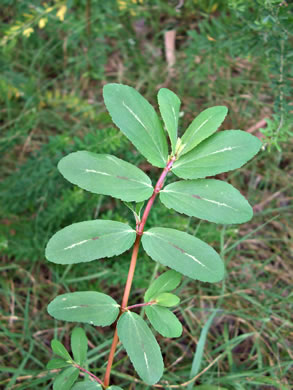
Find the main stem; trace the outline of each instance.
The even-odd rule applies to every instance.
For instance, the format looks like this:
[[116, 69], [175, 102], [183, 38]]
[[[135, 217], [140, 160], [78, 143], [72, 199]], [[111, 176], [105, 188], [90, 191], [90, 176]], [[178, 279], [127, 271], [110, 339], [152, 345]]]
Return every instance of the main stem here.
[[[137, 228], [136, 235], [136, 239], [134, 245], [129, 268], [128, 275], [125, 287], [119, 316], [124, 312], [127, 307], [130, 292], [134, 275], [140, 243], [141, 239], [147, 219], [154, 202], [155, 198], [162, 188], [164, 184], [165, 179], [173, 164], [176, 158], [172, 157], [168, 162], [157, 182], [155, 186], [154, 191], [146, 206], [140, 223]], [[116, 323], [116, 327], [110, 351], [108, 359], [108, 362], [104, 379], [104, 385], [105, 387], [109, 386], [110, 380], [110, 375], [114, 357], [117, 345], [119, 340], [117, 330], [117, 321]]]

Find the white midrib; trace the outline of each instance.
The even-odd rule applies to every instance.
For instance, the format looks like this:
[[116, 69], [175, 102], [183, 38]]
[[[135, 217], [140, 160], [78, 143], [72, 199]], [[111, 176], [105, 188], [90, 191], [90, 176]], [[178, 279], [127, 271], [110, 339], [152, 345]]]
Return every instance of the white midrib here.
[[212, 115], [209, 117], [204, 121], [203, 121], [199, 127], [191, 133], [191, 135], [185, 140], [181, 140], [186, 144], [188, 143], [190, 139], [192, 139], [195, 134], [196, 136], [196, 134], [210, 119], [214, 116]]
[[173, 106], [171, 106], [174, 117], [174, 123], [175, 129], [176, 131], [177, 123], [177, 118], [175, 110]]
[[195, 156], [196, 157], [189, 160], [180, 162], [180, 159], [177, 164], [176, 162], [174, 165], [174, 169], [179, 167], [180, 166], [185, 164], [188, 163], [188, 164], [193, 162], [194, 161], [202, 159], [210, 156], [215, 154], [222, 153], [227, 151], [231, 151], [238, 148], [241, 148], [241, 146], [236, 146], [232, 147], [231, 146], [209, 153], [205, 155]]
[[[79, 242], [75, 243], [64, 248], [63, 250], [66, 250], [74, 248], [77, 246], [81, 245], [89, 241], [91, 241], [94, 239], [92, 238], [88, 238], [90, 239], [83, 240]], [[114, 234], [116, 235], [123, 234], [127, 233], [134, 232], [134, 230], [126, 230], [122, 232], [115, 232], [102, 235], [101, 238], [104, 238]]]
[[[182, 254], [190, 258], [194, 261], [196, 262], [203, 267], [208, 269], [209, 271], [213, 272], [212, 270], [205, 265], [199, 260], [194, 256], [190, 254], [188, 254], [183, 248], [181, 249], [185, 252]], [[169, 241], [166, 240], [154, 233], [148, 232], [143, 233], [146, 235], [152, 235], [165, 242], [169, 244]]]
[[[233, 207], [228, 205], [224, 203], [219, 202], [214, 200], [208, 199], [201, 196], [200, 195], [200, 199], [195, 199], [197, 200], [201, 200], [206, 201], [211, 203], [216, 204], [219, 206], [227, 207], [228, 208], [232, 209], [236, 211], [240, 211], [237, 209], [233, 208]], [[168, 190], [164, 189], [160, 191], [162, 192], [171, 193], [175, 193], [180, 195], [181, 196], [192, 196], [192, 194], [186, 193], [170, 190]]]
[[[86, 173], [93, 173], [102, 175], [106, 176], [110, 176], [116, 178], [117, 178], [117, 175], [112, 175], [108, 173], [100, 171], [93, 169], [86, 168], [84, 169]], [[153, 187], [150, 184], [134, 179], [127, 177], [127, 179], [128, 181], [137, 182], [137, 183], [142, 184], [151, 188]]]
[[158, 146], [158, 143], [156, 142], [155, 141], [152, 134], [150, 133], [148, 129], [142, 121], [138, 116], [138, 115], [134, 113], [130, 107], [123, 101], [122, 102], [123, 106], [127, 109], [134, 118], [141, 124], [151, 138], [155, 147], [158, 151], [163, 161], [166, 162], [166, 161], [161, 151]]

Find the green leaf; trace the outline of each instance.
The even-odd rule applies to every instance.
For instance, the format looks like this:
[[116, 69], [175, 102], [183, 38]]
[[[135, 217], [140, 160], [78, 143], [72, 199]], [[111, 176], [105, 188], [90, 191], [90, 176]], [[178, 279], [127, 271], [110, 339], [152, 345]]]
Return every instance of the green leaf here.
[[163, 292], [165, 293], [161, 293], [155, 297], [155, 299], [157, 303], [157, 305], [169, 307], [171, 307], [179, 304], [180, 300], [181, 299], [177, 296], [173, 294]]
[[98, 326], [106, 326], [112, 324], [116, 319], [119, 313], [119, 306], [115, 300], [106, 294], [92, 291], [88, 291], [84, 292], [76, 292], [59, 295], [48, 305], [48, 313], [56, 319], [71, 322], [78, 322], [87, 323]]
[[62, 371], [56, 378], [53, 383], [53, 390], [70, 390], [77, 379], [79, 375], [79, 370], [76, 368], [72, 366]]
[[158, 117], [153, 107], [135, 89], [125, 85], [119, 84], [108, 84], [103, 88], [104, 101], [113, 121], [134, 145], [147, 159], [152, 165], [160, 167], [165, 167], [167, 162], [168, 154], [168, 149], [165, 134]]
[[236, 188], [225, 182], [213, 179], [199, 179], [197, 180], [179, 181], [166, 186], [160, 193], [160, 199], [165, 206], [184, 214], [217, 223], [228, 224], [245, 222], [251, 219], [253, 215], [253, 210], [247, 201]]
[[120, 222], [103, 220], [92, 220], [73, 224], [64, 228], [51, 237], [47, 245], [45, 254], [47, 259], [52, 262], [60, 264], [71, 264], [91, 261], [96, 259], [118, 255], [129, 249], [134, 243], [136, 236], [136, 232], [128, 225]]
[[172, 172], [179, 177], [186, 179], [190, 179], [203, 178], [207, 176], [213, 176], [220, 173], [229, 171], [240, 167], [253, 157], [259, 150], [262, 144], [255, 136], [240, 130], [229, 130], [225, 131], [222, 131], [213, 135], [199, 145], [193, 150], [176, 161], [173, 166]]
[[49, 370], [62, 368], [66, 367], [71, 363], [69, 363], [62, 359], [57, 358], [53, 358], [47, 363], [46, 368]]
[[66, 361], [72, 361], [72, 359], [66, 348], [64, 346], [59, 340], [55, 339], [54, 338], [51, 342], [51, 347], [53, 352], [60, 357]]
[[143, 246], [148, 255], [154, 260], [175, 270], [193, 279], [205, 282], [217, 282], [223, 279], [224, 273], [224, 265], [218, 253], [211, 247], [204, 242], [186, 233], [174, 229], [164, 228], [153, 228], [143, 234], [142, 241]]
[[152, 305], [150, 306], [146, 306], [145, 309], [146, 314], [151, 324], [155, 329], [158, 332], [165, 337], [173, 338], [181, 336], [182, 332], [182, 326], [180, 322], [177, 318], [175, 314], [165, 307], [160, 306], [156, 305]]
[[145, 202], [141, 202], [132, 204], [133, 203], [128, 202], [124, 202], [125, 206], [131, 210], [134, 216], [136, 223], [136, 224], [140, 223], [141, 217], [141, 211], [143, 207]]
[[[205, 345], [208, 331], [217, 313], [217, 309], [209, 318], [202, 329], [201, 332], [197, 345], [195, 354], [193, 360], [191, 370], [189, 375], [190, 379], [194, 377], [198, 374], [202, 360]], [[186, 389], [191, 390], [193, 387], [193, 383], [195, 382], [191, 382]]]
[[70, 154], [62, 159], [58, 164], [58, 168], [62, 175], [69, 181], [88, 191], [99, 194], [108, 195], [126, 201], [141, 201], [147, 199], [152, 195], [153, 189], [150, 178], [141, 170], [135, 166], [114, 156], [106, 154], [97, 154], [85, 151], [79, 151]]
[[73, 355], [75, 362], [82, 366], [85, 363], [87, 355], [88, 346], [88, 342], [87, 337], [85, 331], [81, 328], [74, 328], [74, 329], [71, 335], [71, 347]]
[[[75, 384], [72, 388], [72, 390], [103, 390], [102, 386], [99, 383], [88, 380], [87, 381], [79, 382]], [[111, 389], [108, 386], [107, 390]]]
[[108, 390], [123, 390], [121, 387], [117, 386], [111, 386], [106, 389]]
[[145, 293], [144, 300], [145, 302], [149, 302], [153, 299], [159, 294], [164, 292], [168, 292], [174, 290], [180, 283], [181, 279], [181, 275], [177, 272], [172, 270], [168, 270], [168, 271], [160, 275], [150, 286], [146, 291]]
[[117, 328], [119, 338], [127, 352], [135, 369], [143, 381], [150, 385], [157, 383], [163, 374], [164, 366], [160, 348], [153, 334], [143, 319], [135, 313], [129, 311], [122, 314], [118, 321]]
[[222, 123], [227, 115], [228, 109], [224, 106], [216, 106], [207, 109], [200, 113], [193, 121], [182, 136], [182, 144], [186, 144], [181, 154], [181, 155], [185, 154], [191, 150], [196, 146], [202, 141], [207, 138], [215, 132]]
[[168, 89], [166, 88], [161, 88], [158, 93], [158, 100], [160, 112], [170, 139], [172, 148], [172, 154], [175, 154], [175, 150], [177, 139], [178, 121], [179, 117], [179, 113], [181, 102], [177, 95]]

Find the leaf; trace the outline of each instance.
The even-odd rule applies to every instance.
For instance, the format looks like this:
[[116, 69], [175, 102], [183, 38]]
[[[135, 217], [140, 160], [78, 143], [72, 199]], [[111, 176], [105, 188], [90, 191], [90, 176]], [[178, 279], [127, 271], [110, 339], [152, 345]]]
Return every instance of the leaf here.
[[62, 371], [56, 378], [53, 383], [53, 390], [70, 390], [77, 379], [79, 375], [79, 370], [72, 366]]
[[145, 309], [146, 314], [151, 324], [155, 329], [158, 332], [165, 337], [173, 338], [181, 336], [182, 332], [182, 326], [180, 322], [177, 318], [175, 314], [165, 307], [160, 306], [156, 305], [152, 305], [150, 306], [146, 306]]
[[88, 191], [99, 194], [108, 195], [126, 201], [141, 201], [147, 199], [152, 195], [153, 189], [150, 178], [141, 170], [135, 166], [114, 156], [106, 154], [97, 154], [85, 151], [79, 151], [70, 154], [59, 161], [58, 168], [64, 178], [71, 182]]
[[88, 291], [84, 292], [76, 292], [59, 295], [48, 305], [48, 313], [56, 319], [71, 322], [78, 322], [87, 323], [98, 326], [106, 326], [112, 324], [116, 319], [119, 313], [119, 306], [115, 300], [106, 294], [92, 291]]
[[179, 113], [181, 102], [177, 95], [168, 89], [166, 88], [161, 88], [158, 93], [158, 100], [160, 112], [170, 139], [171, 143], [172, 150], [172, 154], [175, 154], [175, 150], [177, 139], [178, 121], [179, 117]]
[[[218, 311], [217, 310], [209, 317], [201, 331], [201, 332], [197, 345], [195, 354], [193, 360], [191, 369], [189, 377], [190, 379], [194, 377], [198, 374], [202, 360], [205, 345], [208, 331]], [[194, 380], [188, 386], [187, 390], [191, 390], [193, 387]]]
[[189, 179], [203, 178], [207, 176], [213, 176], [220, 173], [229, 171], [240, 167], [253, 157], [259, 150], [262, 144], [255, 136], [240, 130], [229, 130], [225, 131], [222, 131], [213, 135], [199, 145], [193, 150], [187, 154], [179, 158], [173, 165], [172, 172], [180, 178]]
[[51, 237], [47, 245], [45, 254], [47, 259], [52, 262], [60, 264], [71, 264], [92, 261], [96, 259], [118, 255], [129, 249], [134, 243], [136, 236], [136, 232], [128, 225], [120, 222], [103, 220], [94, 220], [92, 221], [86, 221], [73, 224], [64, 228]]
[[152, 259], [177, 271], [193, 279], [205, 282], [217, 282], [223, 279], [224, 273], [224, 265], [218, 253], [211, 247], [204, 242], [186, 233], [174, 229], [164, 228], [153, 228], [143, 234], [142, 239], [142, 243], [145, 250]]
[[128, 202], [124, 202], [125, 206], [132, 211], [133, 214], [136, 222], [136, 224], [140, 223], [141, 217], [141, 211], [144, 205], [144, 202], [135, 203], [134, 206], [132, 203]]
[[121, 387], [117, 386], [111, 386], [106, 389], [108, 390], [123, 390]]
[[155, 299], [157, 303], [157, 305], [168, 307], [171, 307], [179, 304], [180, 300], [181, 299], [177, 296], [173, 294], [169, 293], [161, 293], [155, 297]]
[[74, 329], [71, 335], [71, 348], [75, 362], [82, 366], [85, 363], [87, 355], [88, 346], [88, 342], [87, 337], [85, 331], [81, 328], [74, 328]]
[[59, 340], [55, 339], [54, 338], [51, 342], [51, 347], [53, 352], [60, 357], [66, 361], [72, 361], [72, 359], [66, 348], [64, 346]]
[[180, 283], [181, 279], [181, 275], [177, 272], [172, 270], [168, 270], [168, 271], [160, 275], [150, 286], [146, 291], [144, 298], [144, 302], [149, 302], [159, 294], [164, 292], [168, 292], [174, 290]]
[[236, 188], [225, 182], [213, 179], [199, 179], [195, 180], [180, 181], [170, 184], [160, 191], [160, 199], [165, 206], [184, 214], [217, 223], [228, 224], [245, 222], [251, 219], [253, 215], [253, 210], [247, 201]]
[[[99, 383], [88, 380], [87, 381], [79, 382], [75, 384], [72, 388], [72, 390], [103, 390], [102, 386]], [[107, 390], [111, 389], [108, 386]]]
[[183, 155], [190, 151], [202, 141], [207, 138], [215, 132], [222, 123], [226, 116], [228, 111], [227, 107], [223, 106], [216, 106], [207, 109], [200, 113], [192, 122], [185, 132], [182, 137], [182, 144], [186, 145], [181, 153]]
[[153, 334], [143, 319], [135, 313], [129, 311], [122, 314], [118, 321], [117, 328], [119, 338], [127, 352], [135, 369], [143, 381], [150, 385], [157, 383], [163, 374], [164, 366], [160, 348]]
[[165, 167], [167, 162], [168, 154], [168, 149], [165, 134], [158, 117], [153, 107], [143, 98], [141, 94], [134, 89], [128, 86], [120, 84], [107, 84], [103, 90], [104, 101], [113, 121], [134, 145], [147, 159], [152, 165], [160, 167]]
[[66, 367], [71, 363], [69, 363], [62, 359], [57, 358], [53, 358], [47, 363], [46, 368], [49, 370], [62, 368]]

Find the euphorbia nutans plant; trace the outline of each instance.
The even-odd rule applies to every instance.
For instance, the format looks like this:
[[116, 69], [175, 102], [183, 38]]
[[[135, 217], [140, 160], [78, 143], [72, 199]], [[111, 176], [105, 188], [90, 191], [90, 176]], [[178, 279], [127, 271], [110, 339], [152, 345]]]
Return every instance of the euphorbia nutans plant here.
[[[82, 151], [71, 153], [59, 162], [58, 168], [65, 179], [85, 190], [99, 194], [107, 195], [123, 200], [133, 211], [136, 222], [135, 228], [125, 223], [101, 219], [76, 223], [62, 229], [51, 238], [46, 248], [46, 256], [49, 261], [60, 264], [72, 264], [92, 261], [106, 257], [117, 256], [132, 248], [132, 255], [122, 300], [119, 304], [110, 296], [100, 292], [90, 291], [67, 293], [56, 297], [48, 306], [48, 313], [56, 319], [71, 322], [87, 323], [96, 326], [108, 326], [115, 323], [115, 329], [104, 378], [98, 378], [86, 369], [87, 338], [82, 328], [75, 328], [71, 336], [72, 357], [57, 339], [52, 341], [53, 352], [61, 358], [49, 361], [48, 368], [63, 368], [54, 381], [54, 389], [120, 389], [111, 385], [110, 374], [118, 341], [122, 343], [138, 375], [148, 386], [157, 383], [163, 375], [164, 366], [160, 348], [150, 327], [165, 337], [181, 337], [182, 325], [170, 308], [179, 304], [179, 298], [171, 292], [179, 285], [182, 275], [195, 280], [212, 283], [221, 281], [224, 276], [224, 265], [218, 253], [205, 242], [187, 233], [170, 228], [155, 226], [145, 231], [145, 225], [154, 202], [158, 198], [165, 207], [190, 216], [221, 224], [243, 223], [251, 219], [253, 213], [250, 205], [237, 189], [224, 181], [205, 178], [240, 167], [259, 151], [262, 143], [251, 134], [238, 130], [232, 130], [216, 132], [227, 114], [227, 108], [223, 106], [209, 108], [200, 113], [189, 126], [180, 139], [177, 134], [180, 105], [180, 100], [173, 92], [164, 88], [159, 90], [158, 101], [163, 125], [153, 107], [134, 89], [126, 85], [109, 84], [104, 87], [104, 101], [113, 121], [151, 165], [163, 169], [154, 187], [148, 176], [137, 167], [112, 155], [91, 153]], [[150, 286], [145, 293], [143, 302], [128, 302], [139, 250], [141, 245], [151, 259], [171, 269], [161, 274]], [[165, 179], [169, 173], [180, 179], [164, 187]], [[132, 310], [144, 306], [148, 322]], [[76, 383], [80, 372], [84, 374], [85, 380]], [[167, 135], [170, 141], [170, 152], [168, 148]]]

